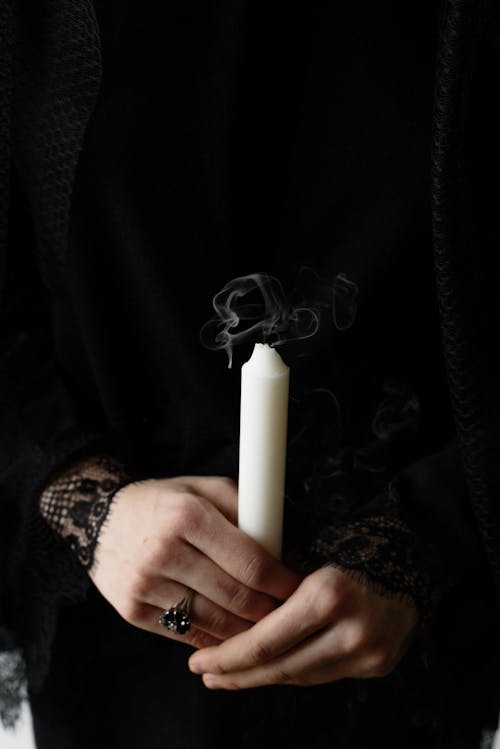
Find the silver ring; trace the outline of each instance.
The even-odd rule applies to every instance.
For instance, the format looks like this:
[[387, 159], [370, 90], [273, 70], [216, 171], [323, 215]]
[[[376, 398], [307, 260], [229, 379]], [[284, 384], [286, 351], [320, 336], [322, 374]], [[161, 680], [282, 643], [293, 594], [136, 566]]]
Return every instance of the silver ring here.
[[189, 631], [191, 623], [190, 616], [192, 597], [192, 593], [188, 592], [176, 605], [162, 612], [159, 618], [159, 623], [170, 631], [178, 635], [184, 635]]

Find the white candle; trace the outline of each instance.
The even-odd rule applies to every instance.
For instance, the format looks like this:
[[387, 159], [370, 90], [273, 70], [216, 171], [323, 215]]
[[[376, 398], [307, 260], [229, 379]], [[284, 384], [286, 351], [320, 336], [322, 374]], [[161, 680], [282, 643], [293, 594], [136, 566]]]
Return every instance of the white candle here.
[[241, 529], [257, 541], [275, 557], [281, 558], [283, 523], [289, 379], [289, 369], [275, 350], [266, 344], [256, 344], [251, 359], [242, 366], [241, 384], [240, 437], [238, 503], [238, 524]]

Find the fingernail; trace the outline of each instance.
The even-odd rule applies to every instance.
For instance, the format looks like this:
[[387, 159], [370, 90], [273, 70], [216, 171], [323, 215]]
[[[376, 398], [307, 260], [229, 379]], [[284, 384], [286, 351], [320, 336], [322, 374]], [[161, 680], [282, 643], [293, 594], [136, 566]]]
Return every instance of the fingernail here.
[[206, 674], [203, 676], [203, 680], [206, 687], [210, 689], [213, 689], [218, 687], [218, 683], [217, 678], [213, 676], [210, 674]]

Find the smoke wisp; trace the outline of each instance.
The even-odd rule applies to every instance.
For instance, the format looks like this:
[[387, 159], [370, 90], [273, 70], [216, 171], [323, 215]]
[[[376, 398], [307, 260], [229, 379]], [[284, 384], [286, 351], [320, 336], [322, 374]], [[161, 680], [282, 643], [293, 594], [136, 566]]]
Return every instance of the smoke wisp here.
[[340, 331], [344, 331], [350, 328], [353, 324], [356, 316], [359, 290], [357, 285], [352, 281], [343, 273], [339, 273], [336, 277], [333, 285], [332, 296], [332, 311], [334, 326]]
[[[357, 310], [358, 286], [343, 273], [337, 274], [332, 284], [328, 285], [317, 279], [293, 290], [293, 294], [287, 295], [279, 279], [266, 273], [254, 273], [232, 279], [215, 295], [212, 302], [215, 314], [202, 328], [200, 334], [202, 345], [211, 350], [224, 350], [228, 358], [228, 368], [232, 367], [234, 346], [250, 340], [267, 343], [275, 348], [287, 342], [301, 340], [312, 337], [319, 329], [322, 313], [329, 310], [335, 326], [340, 331], [345, 331], [353, 325]], [[309, 286], [309, 294], [304, 292]], [[304, 267], [301, 272], [309, 270]]]
[[299, 340], [313, 336], [318, 331], [320, 316], [319, 311], [313, 307], [294, 306], [285, 293], [281, 283], [277, 278], [264, 273], [255, 273], [233, 279], [225, 285], [223, 289], [214, 296], [213, 305], [216, 315], [202, 327], [200, 335], [202, 344], [212, 350], [224, 350], [228, 357], [228, 367], [232, 368], [233, 347], [254, 337], [272, 346], [278, 346], [290, 340]]

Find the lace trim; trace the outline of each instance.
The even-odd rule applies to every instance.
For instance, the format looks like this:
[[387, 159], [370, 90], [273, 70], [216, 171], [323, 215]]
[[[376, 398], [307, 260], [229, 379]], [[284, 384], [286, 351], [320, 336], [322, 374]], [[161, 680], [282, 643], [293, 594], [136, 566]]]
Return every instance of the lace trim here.
[[435, 585], [432, 576], [426, 567], [418, 547], [415, 534], [399, 515], [397, 501], [390, 486], [383, 507], [378, 503], [372, 511], [360, 518], [327, 526], [311, 544], [309, 551], [312, 560], [337, 567], [360, 583], [382, 596], [411, 602], [417, 608], [421, 625], [428, 620], [437, 602], [441, 599], [442, 593]]
[[111, 503], [118, 490], [134, 479], [119, 460], [108, 455], [98, 455], [82, 458], [59, 470], [41, 493], [39, 506], [41, 515], [46, 521], [69, 545], [76, 554], [82, 565], [88, 570], [92, 567], [100, 530], [108, 514]]

